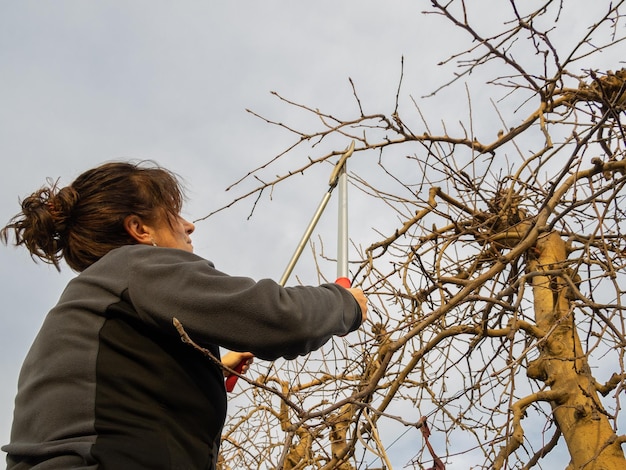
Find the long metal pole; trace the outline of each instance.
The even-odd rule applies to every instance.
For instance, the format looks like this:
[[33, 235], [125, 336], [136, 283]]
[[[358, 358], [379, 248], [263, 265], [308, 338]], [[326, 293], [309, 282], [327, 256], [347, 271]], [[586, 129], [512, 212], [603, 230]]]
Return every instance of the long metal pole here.
[[[322, 199], [303, 235], [279, 282], [281, 286], [285, 285], [295, 266], [314, 229], [322, 214], [331, 196], [333, 190], [340, 184], [344, 184], [344, 195], [347, 188], [347, 175], [344, 169], [348, 158], [352, 155], [355, 145], [353, 140], [335, 166], [329, 180], [329, 187]], [[339, 248], [343, 251], [341, 256], [345, 258], [345, 272], [347, 278], [347, 200], [346, 202], [345, 231], [345, 248]]]
[[348, 257], [348, 189], [347, 166], [347, 161], [342, 167], [339, 173], [338, 182], [338, 221], [337, 256], [337, 278], [336, 282], [346, 288], [352, 286], [349, 278]]

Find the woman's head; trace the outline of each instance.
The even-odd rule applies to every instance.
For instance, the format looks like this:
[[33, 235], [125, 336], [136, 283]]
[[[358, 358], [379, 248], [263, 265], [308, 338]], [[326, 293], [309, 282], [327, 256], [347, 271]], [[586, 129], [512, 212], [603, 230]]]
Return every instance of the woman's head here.
[[[14, 231], [16, 245], [25, 245], [33, 257], [37, 257], [59, 268], [59, 262], [62, 257], [73, 270], [82, 271], [113, 249], [124, 245], [140, 243], [131, 225], [141, 223], [151, 227], [162, 226], [164, 221], [172, 228], [181, 221], [180, 217], [184, 196], [181, 186], [176, 175], [150, 162], [136, 163], [115, 162], [104, 164], [80, 175], [71, 185], [61, 188], [55, 183], [50, 183], [21, 201], [22, 210], [0, 232], [3, 241], [7, 243], [9, 231]], [[193, 225], [188, 223], [192, 228], [186, 227], [187, 233], [193, 232]]]

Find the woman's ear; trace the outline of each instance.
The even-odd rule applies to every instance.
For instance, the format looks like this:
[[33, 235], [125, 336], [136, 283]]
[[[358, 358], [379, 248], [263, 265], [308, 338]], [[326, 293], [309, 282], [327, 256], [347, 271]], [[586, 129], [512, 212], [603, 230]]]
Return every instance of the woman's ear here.
[[124, 220], [124, 227], [128, 234], [136, 241], [141, 244], [154, 245], [154, 241], [151, 228], [145, 224], [139, 216], [133, 214], [128, 216]]

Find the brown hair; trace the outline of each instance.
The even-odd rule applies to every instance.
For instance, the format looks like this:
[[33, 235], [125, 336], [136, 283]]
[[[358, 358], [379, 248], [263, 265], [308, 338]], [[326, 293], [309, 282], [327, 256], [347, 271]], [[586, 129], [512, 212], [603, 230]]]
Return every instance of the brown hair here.
[[124, 229], [124, 219], [130, 215], [136, 215], [146, 222], [152, 222], [164, 214], [167, 218], [179, 216], [185, 196], [177, 175], [151, 162], [112, 162], [84, 172], [71, 185], [58, 189], [58, 182], [52, 182], [21, 201], [22, 211], [13, 217], [0, 232], [0, 238], [7, 245], [9, 231], [14, 230], [16, 246], [25, 245], [33, 258], [37, 257], [59, 269], [59, 261], [63, 258], [74, 271], [82, 271], [113, 249], [125, 245], [138, 243]]

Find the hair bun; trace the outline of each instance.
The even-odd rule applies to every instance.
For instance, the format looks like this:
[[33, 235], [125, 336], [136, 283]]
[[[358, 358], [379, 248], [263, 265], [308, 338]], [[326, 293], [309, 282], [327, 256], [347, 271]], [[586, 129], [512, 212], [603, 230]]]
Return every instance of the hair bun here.
[[43, 187], [21, 201], [22, 211], [13, 217], [10, 221], [0, 232], [0, 241], [7, 242], [9, 229], [15, 233], [15, 245], [25, 245], [32, 255], [54, 265], [59, 269], [58, 262], [62, 256], [60, 252], [64, 249], [67, 243], [67, 234], [72, 222], [74, 212], [79, 196], [75, 189], [69, 186], [58, 190], [55, 182], [49, 182], [47, 186]]
[[55, 194], [50, 194], [47, 203], [50, 212], [57, 217], [66, 218], [70, 216], [78, 200], [78, 194], [70, 185], [61, 189]]
[[67, 186], [54, 193], [54, 187], [47, 195], [46, 207], [53, 221], [55, 229], [58, 235], [62, 235], [66, 230], [71, 221], [74, 208], [79, 198], [78, 193], [71, 186]]

